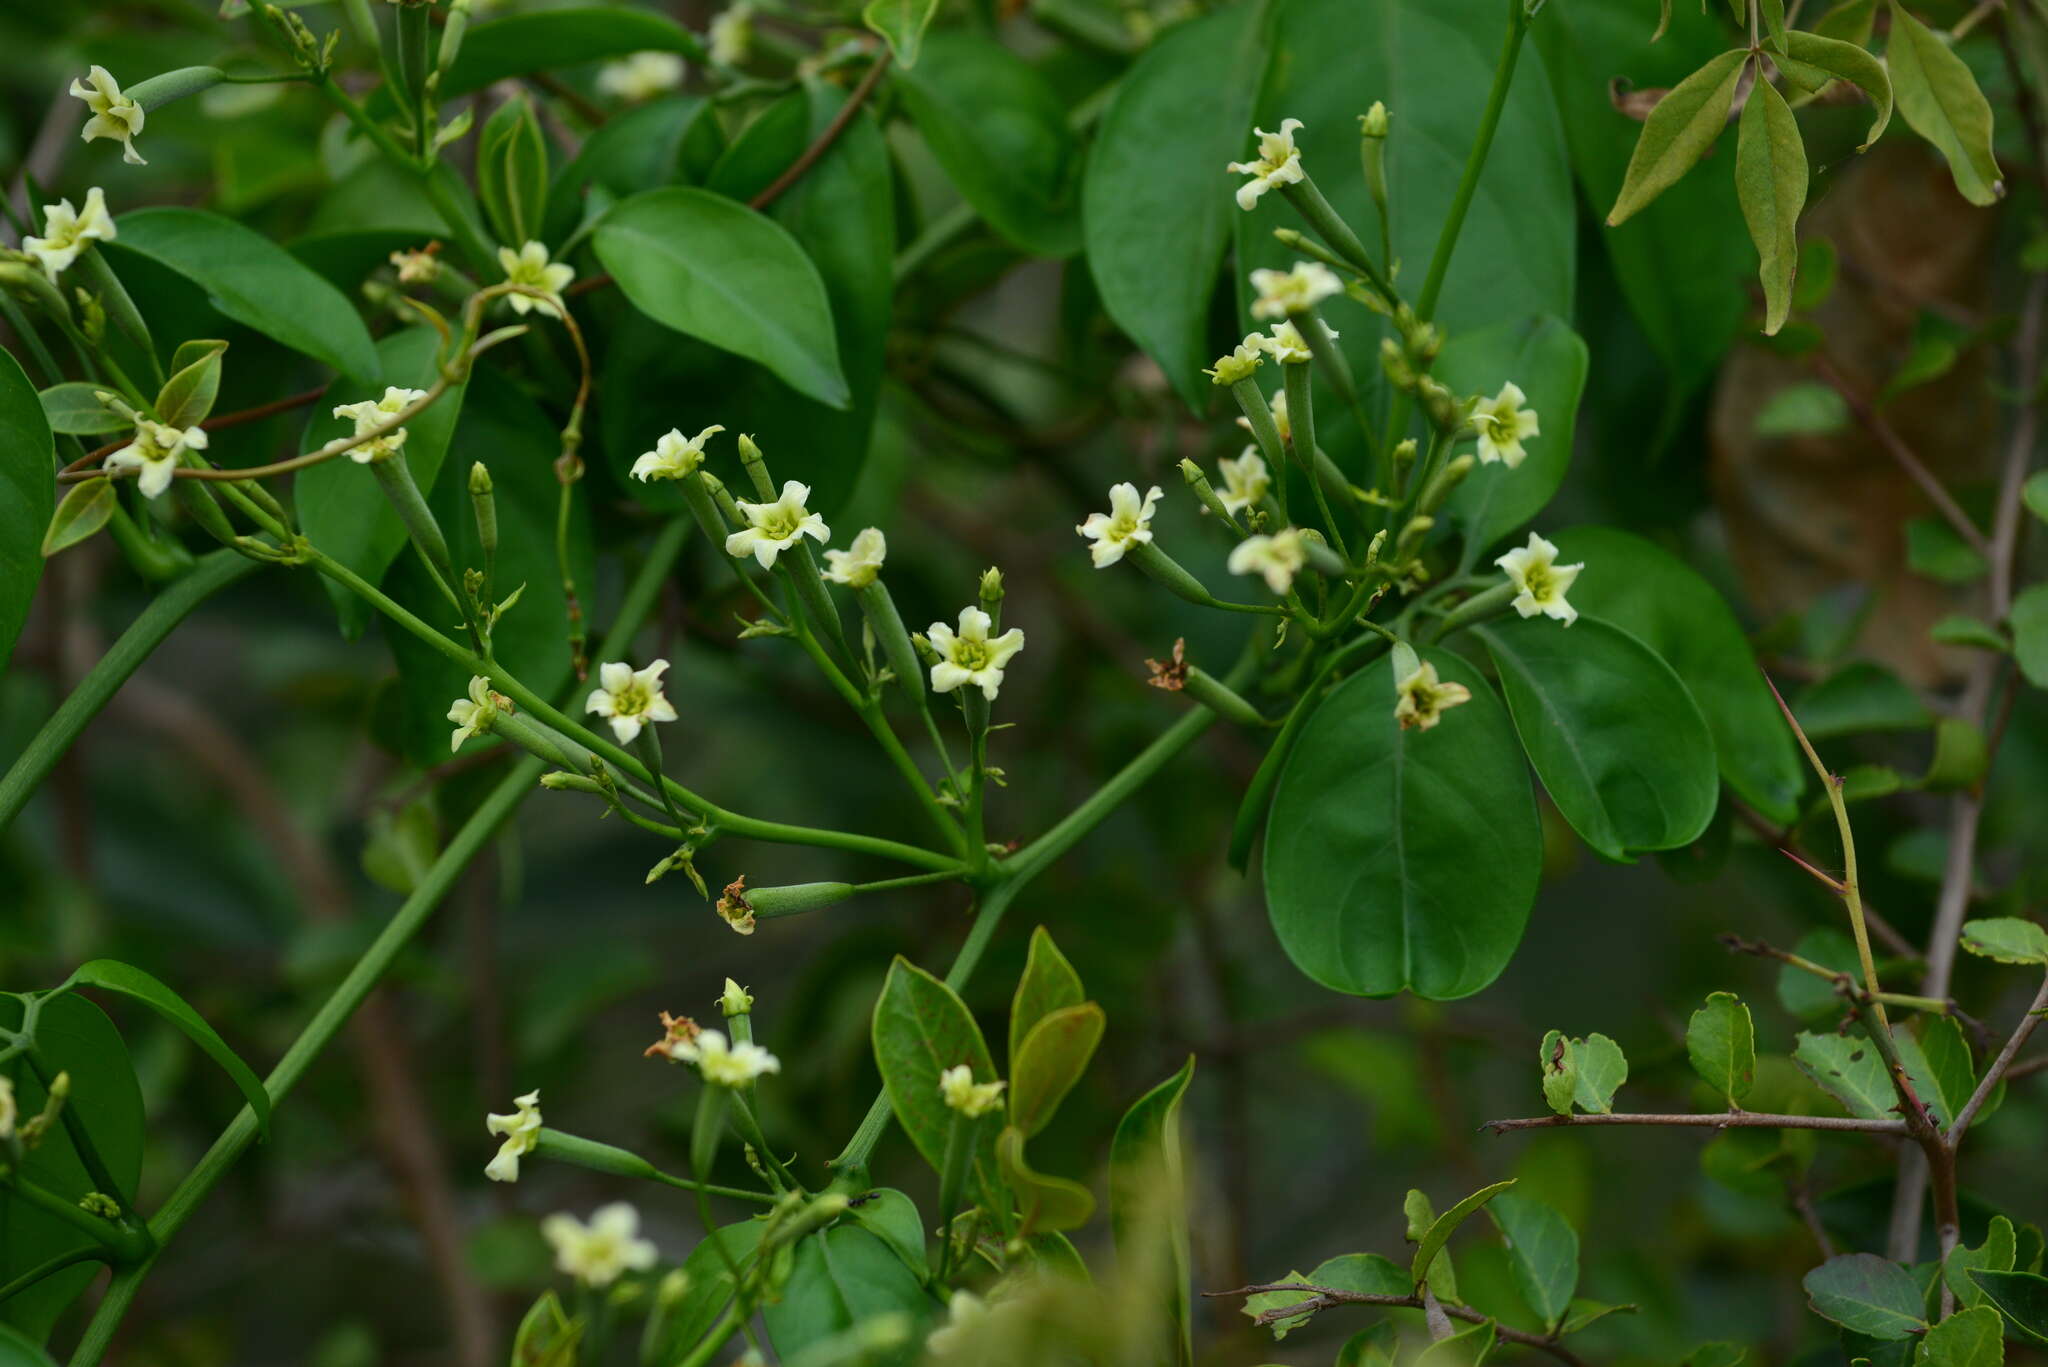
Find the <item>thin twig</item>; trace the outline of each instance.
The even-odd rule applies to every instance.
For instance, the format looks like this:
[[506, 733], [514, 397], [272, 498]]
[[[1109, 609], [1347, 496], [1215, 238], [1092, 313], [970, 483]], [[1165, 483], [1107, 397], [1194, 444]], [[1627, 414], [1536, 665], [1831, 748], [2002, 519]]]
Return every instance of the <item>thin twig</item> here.
[[2012, 1060], [2040, 1022], [2044, 1012], [2048, 1012], [2048, 975], [2044, 975], [2043, 984], [1998, 1056], [1986, 1070], [1977, 1088], [1956, 1116], [1949, 1130], [1948, 1141], [1952, 1147], [1959, 1144], [1966, 1131], [2000, 1080], [2011, 1074]]
[[[212, 417], [197, 424], [201, 429], [211, 432], [251, 423], [317, 402], [331, 387], [325, 384], [250, 408]], [[69, 474], [97, 463], [127, 443], [126, 438], [116, 440], [88, 452], [65, 466], [60, 473]]]
[[[1247, 1297], [1260, 1294], [1291, 1291], [1309, 1293], [1309, 1299], [1269, 1310], [1255, 1317], [1254, 1323], [1260, 1326], [1311, 1316], [1321, 1310], [1349, 1304], [1425, 1309], [1423, 1297], [1359, 1292], [1298, 1282], [1249, 1285], [1228, 1291], [1208, 1291], [1201, 1294], [1207, 1298]], [[1561, 1344], [1556, 1337], [1529, 1333], [1495, 1321], [1495, 1330], [1501, 1340], [1541, 1350], [1572, 1367], [1585, 1367], [1582, 1359]], [[1459, 1305], [1440, 1305], [1442, 1314], [1470, 1323], [1485, 1323], [1492, 1318], [1470, 1307]]]
[[1733, 1111], [1724, 1113], [1621, 1113], [1556, 1115], [1488, 1121], [1481, 1128], [1496, 1134], [1510, 1131], [1577, 1126], [1648, 1126], [1721, 1129], [1734, 1128], [1779, 1128], [1899, 1134], [1908, 1133], [1908, 1125], [1903, 1119], [1874, 1119]]
[[1991, 558], [1992, 544], [1956, 502], [1944, 486], [1864, 394], [1857, 390], [1823, 353], [1816, 353], [1811, 362], [1817, 374], [1844, 399], [1854, 417], [1911, 479], [1958, 535], [1981, 555]]

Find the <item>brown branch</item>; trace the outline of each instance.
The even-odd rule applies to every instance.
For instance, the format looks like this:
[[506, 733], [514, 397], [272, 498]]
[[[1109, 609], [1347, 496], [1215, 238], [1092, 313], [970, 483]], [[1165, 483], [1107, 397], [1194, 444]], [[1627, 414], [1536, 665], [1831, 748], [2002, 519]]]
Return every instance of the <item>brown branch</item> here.
[[[329, 389], [329, 385], [321, 385], [267, 403], [210, 418], [197, 425], [203, 430], [210, 432], [247, 424], [317, 402]], [[64, 467], [59, 474], [71, 474], [101, 460], [125, 444], [126, 440], [116, 440], [89, 452]]]
[[[1957, 1146], [2000, 1079], [2012, 1075], [2012, 1061], [2041, 1021], [2043, 1013], [2048, 1011], [2048, 975], [2044, 975], [2043, 984], [1998, 1056], [1986, 1070], [1977, 1088], [1956, 1116], [1949, 1130], [1948, 1141], [1951, 1148]], [[2035, 1067], [2043, 1061], [2034, 1060]]]
[[1494, 1133], [1569, 1126], [1650, 1126], [1721, 1129], [1732, 1128], [1763, 1128], [1802, 1129], [1897, 1134], [1908, 1134], [1908, 1125], [1903, 1119], [1869, 1119], [1857, 1117], [1829, 1117], [1735, 1111], [1724, 1113], [1625, 1113], [1557, 1115], [1489, 1121], [1481, 1127]]
[[[1264, 1327], [1281, 1321], [1312, 1316], [1319, 1311], [1341, 1305], [1373, 1305], [1397, 1308], [1425, 1309], [1424, 1297], [1360, 1292], [1297, 1282], [1247, 1285], [1230, 1291], [1204, 1291], [1204, 1298], [1248, 1297], [1259, 1294], [1293, 1291], [1309, 1293], [1310, 1299], [1264, 1312], [1254, 1318], [1254, 1324]], [[1501, 1340], [1540, 1350], [1573, 1367], [1585, 1367], [1582, 1359], [1561, 1344], [1555, 1336], [1534, 1334], [1495, 1322], [1495, 1331]], [[1481, 1324], [1493, 1318], [1469, 1307], [1460, 1305], [1439, 1305], [1442, 1314], [1470, 1323]]]
[[2048, 1055], [2040, 1055], [2008, 1067], [2005, 1074], [2006, 1080], [2010, 1082], [2029, 1076], [2048, 1071]]
[[1858, 422], [1914, 482], [1929, 501], [1964, 541], [1988, 560], [1994, 552], [1990, 542], [1918, 456], [1864, 394], [1855, 389], [1824, 353], [1816, 353], [1811, 361], [1817, 374], [1844, 399]]

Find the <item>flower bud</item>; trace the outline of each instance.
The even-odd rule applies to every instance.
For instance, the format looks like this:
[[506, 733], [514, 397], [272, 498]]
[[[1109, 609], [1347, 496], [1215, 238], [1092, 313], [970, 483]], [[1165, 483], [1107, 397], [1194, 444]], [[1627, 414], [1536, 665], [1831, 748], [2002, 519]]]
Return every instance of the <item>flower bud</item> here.
[[1189, 572], [1153, 542], [1133, 543], [1126, 551], [1125, 557], [1146, 575], [1186, 601], [1206, 606], [1215, 602], [1214, 596]]
[[737, 443], [738, 453], [743, 467], [750, 478], [759, 498], [771, 502], [776, 500], [778, 493], [759, 448], [750, 435], [740, 434]]
[[1228, 524], [1233, 520], [1214, 490], [1204, 471], [1191, 459], [1182, 459], [1179, 468], [1188, 486], [1207, 511]]
[[1400, 533], [1396, 548], [1396, 560], [1405, 561], [1414, 557], [1428, 533], [1434, 526], [1435, 518], [1427, 516], [1416, 516], [1409, 521]]
[[1348, 569], [1343, 559], [1331, 547], [1320, 530], [1310, 527], [1300, 529], [1301, 543], [1309, 565], [1317, 571], [1327, 576], [1338, 577], [1343, 575]]
[[723, 1015], [728, 1018], [750, 1014], [755, 999], [731, 977], [727, 977], [719, 1003]]
[[544, 789], [574, 791], [600, 795], [604, 793], [604, 786], [594, 779], [583, 775], [558, 770], [544, 773], [538, 782]]
[[1450, 494], [1463, 480], [1476, 465], [1476, 456], [1466, 452], [1449, 461], [1429, 482], [1418, 499], [1418, 511], [1427, 514], [1435, 513]]
[[1002, 573], [998, 567], [990, 566], [980, 578], [978, 592], [979, 603], [983, 610], [993, 615], [1004, 599], [1004, 582]]
[[1451, 433], [1463, 428], [1469, 415], [1468, 405], [1434, 377], [1424, 375], [1418, 382], [1417, 391], [1424, 410], [1432, 422], [1440, 431]]
[[1409, 436], [1396, 445], [1392, 453], [1393, 466], [1397, 471], [1405, 469], [1413, 465], [1418, 455], [1418, 445], [1416, 439]]
[[1389, 135], [1390, 115], [1385, 103], [1376, 100], [1368, 111], [1359, 117], [1362, 137], [1368, 140], [1383, 140]]
[[858, 891], [852, 884], [841, 882], [815, 882], [745, 890], [745, 899], [753, 913], [759, 917], [773, 917], [799, 914], [824, 908], [846, 900]]
[[481, 549], [487, 558], [495, 554], [498, 544], [498, 526], [492, 480], [486, 466], [481, 461], [473, 463], [468, 479], [468, 490], [471, 498]]
[[1400, 344], [1390, 337], [1380, 340], [1380, 357], [1382, 368], [1392, 386], [1399, 391], [1413, 391], [1417, 380], [1417, 375]]

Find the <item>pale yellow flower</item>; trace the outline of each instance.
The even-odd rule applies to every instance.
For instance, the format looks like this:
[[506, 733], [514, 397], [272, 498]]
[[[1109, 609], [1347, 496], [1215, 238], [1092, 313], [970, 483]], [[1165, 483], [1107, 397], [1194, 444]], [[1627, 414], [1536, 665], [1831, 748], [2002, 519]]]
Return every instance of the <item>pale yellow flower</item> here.
[[1477, 454], [1481, 464], [1503, 462], [1512, 470], [1525, 459], [1524, 440], [1540, 434], [1539, 416], [1534, 410], [1523, 407], [1527, 397], [1515, 383], [1507, 382], [1492, 400], [1478, 400], [1469, 422], [1477, 437]]
[[118, 83], [103, 66], [91, 66], [85, 82], [74, 79], [69, 89], [70, 94], [85, 101], [92, 114], [82, 128], [81, 137], [87, 141], [103, 138], [118, 140], [124, 145], [124, 161], [130, 164], [147, 164], [134, 148], [133, 139], [143, 131], [146, 115], [140, 104], [122, 91]]
[[1255, 128], [1254, 133], [1258, 141], [1258, 156], [1251, 162], [1232, 162], [1226, 170], [1251, 177], [1235, 191], [1239, 209], [1248, 211], [1254, 208], [1259, 198], [1274, 188], [1299, 183], [1306, 178], [1293, 133], [1304, 126], [1299, 119], [1284, 119], [1278, 132], [1268, 133]]
[[1258, 296], [1249, 309], [1253, 317], [1264, 320], [1282, 320], [1307, 311], [1326, 298], [1344, 293], [1343, 283], [1334, 271], [1320, 262], [1299, 261], [1290, 270], [1256, 269], [1250, 272], [1250, 282]]
[[521, 1156], [534, 1150], [543, 1121], [538, 1105], [539, 1091], [535, 1090], [514, 1099], [515, 1111], [510, 1114], [492, 1114], [487, 1116], [487, 1133], [504, 1137], [498, 1153], [484, 1171], [492, 1181], [513, 1182], [519, 1180]]
[[600, 665], [600, 685], [587, 698], [585, 711], [606, 718], [620, 744], [631, 744], [647, 724], [677, 720], [678, 713], [662, 692], [662, 675], [670, 665], [666, 659], [658, 659], [636, 672], [627, 661], [609, 662]]
[[705, 428], [692, 438], [685, 439], [678, 429], [672, 429], [659, 438], [654, 449], [639, 456], [630, 470], [630, 476], [645, 483], [655, 479], [680, 480], [695, 472], [703, 463], [703, 447], [710, 437], [726, 430], [720, 425], [712, 425]]
[[978, 1118], [992, 1111], [1001, 1104], [1001, 1096], [1006, 1084], [1002, 1079], [978, 1084], [974, 1082], [971, 1065], [963, 1064], [942, 1070], [938, 1088], [947, 1107], [971, 1119]]
[[539, 241], [529, 240], [516, 252], [505, 246], [498, 247], [498, 259], [508, 282], [541, 291], [549, 297], [544, 299], [521, 293], [507, 295], [511, 308], [520, 316], [534, 310], [548, 317], [561, 317], [563, 306], [560, 293], [574, 278], [574, 269], [569, 264], [552, 262], [547, 247]]
[[1250, 536], [1231, 551], [1226, 564], [1230, 573], [1242, 575], [1255, 574], [1262, 576], [1269, 589], [1278, 596], [1290, 591], [1295, 577], [1306, 564], [1306, 550], [1301, 533], [1291, 527], [1275, 533]]
[[1162, 493], [1160, 487], [1152, 486], [1141, 498], [1135, 484], [1123, 481], [1109, 489], [1110, 513], [1093, 513], [1076, 528], [1077, 533], [1091, 540], [1090, 555], [1096, 568], [1105, 568], [1119, 561], [1131, 547], [1153, 541], [1150, 522]]
[[639, 1217], [633, 1206], [619, 1201], [597, 1209], [587, 1226], [568, 1214], [554, 1213], [541, 1221], [541, 1232], [555, 1251], [557, 1269], [592, 1288], [607, 1287], [627, 1271], [645, 1271], [654, 1265], [659, 1254], [653, 1242], [638, 1237]]
[[1397, 684], [1396, 719], [1402, 729], [1430, 729], [1439, 724], [1443, 710], [1468, 702], [1471, 697], [1470, 690], [1460, 683], [1440, 681], [1433, 663], [1421, 662], [1415, 670]]
[[116, 227], [106, 208], [103, 191], [99, 186], [88, 190], [83, 211], [75, 210], [68, 198], [44, 208], [45, 227], [43, 236], [24, 236], [21, 250], [38, 260], [52, 282], [79, 256], [91, 241], [113, 241], [117, 235]]
[[991, 640], [988, 634], [993, 622], [989, 614], [975, 606], [961, 609], [958, 632], [941, 622], [932, 624], [925, 635], [941, 659], [930, 667], [930, 681], [934, 692], [947, 693], [967, 683], [979, 687], [988, 701], [995, 701], [1004, 678], [1006, 665], [1025, 645], [1024, 633], [1014, 627]]
[[751, 525], [728, 535], [724, 546], [728, 554], [740, 559], [752, 554], [763, 569], [772, 569], [781, 551], [798, 544], [805, 535], [821, 543], [830, 539], [830, 530], [820, 515], [807, 510], [810, 487], [796, 481], [786, 481], [779, 497], [774, 502], [758, 503], [737, 500], [737, 507]]
[[1583, 569], [1583, 564], [1556, 565], [1558, 547], [1532, 531], [1525, 547], [1513, 549], [1494, 561], [1519, 589], [1512, 606], [1525, 619], [1542, 613], [1569, 626], [1579, 614], [1566, 600], [1566, 594]]
[[869, 527], [856, 534], [848, 550], [827, 550], [824, 554], [827, 565], [822, 577], [830, 581], [858, 589], [873, 584], [883, 567], [887, 550], [885, 534], [877, 527]]

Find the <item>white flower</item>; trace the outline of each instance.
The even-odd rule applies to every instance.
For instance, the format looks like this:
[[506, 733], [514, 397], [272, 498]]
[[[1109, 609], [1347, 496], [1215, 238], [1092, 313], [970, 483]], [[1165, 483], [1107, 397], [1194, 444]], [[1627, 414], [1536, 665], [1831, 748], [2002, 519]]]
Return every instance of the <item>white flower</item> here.
[[947, 1107], [971, 1119], [983, 1116], [1001, 1104], [1001, 1095], [1007, 1083], [1001, 1080], [978, 1084], [973, 1081], [973, 1072], [970, 1065], [962, 1064], [942, 1070], [939, 1082], [939, 1091]]
[[941, 659], [930, 667], [930, 681], [934, 692], [947, 693], [967, 683], [979, 686], [989, 701], [996, 700], [1008, 661], [1025, 646], [1022, 630], [1012, 628], [993, 640], [987, 636], [993, 620], [977, 606], [960, 610], [958, 632], [941, 622], [932, 624], [925, 635]]
[[[361, 436], [387, 423], [392, 417], [426, 396], [426, 391], [389, 385], [381, 398], [336, 406], [332, 411], [334, 417], [350, 419], [354, 422], [354, 435]], [[408, 433], [402, 428], [349, 449], [349, 458], [357, 463], [366, 464], [393, 456], [404, 446]]]
[[1289, 591], [1296, 575], [1307, 562], [1301, 533], [1291, 527], [1270, 535], [1253, 535], [1232, 550], [1227, 561], [1227, 569], [1234, 574], [1260, 574], [1273, 594], [1284, 594]]
[[714, 17], [708, 26], [709, 54], [714, 65], [737, 66], [747, 59], [751, 45], [753, 4], [740, 0]]
[[632, 1205], [618, 1201], [597, 1209], [586, 1226], [566, 1213], [551, 1214], [541, 1221], [541, 1232], [555, 1250], [557, 1269], [593, 1289], [607, 1287], [627, 1271], [645, 1271], [653, 1266], [659, 1254], [653, 1242], [638, 1237], [639, 1217]]
[[1469, 421], [1477, 437], [1477, 454], [1481, 463], [1503, 462], [1512, 470], [1525, 459], [1524, 439], [1540, 435], [1539, 416], [1534, 410], [1523, 407], [1527, 396], [1515, 383], [1507, 382], [1492, 400], [1479, 400]]
[[533, 1150], [543, 1121], [538, 1105], [539, 1091], [535, 1090], [514, 1099], [515, 1112], [509, 1115], [487, 1114], [487, 1133], [505, 1136], [498, 1153], [484, 1171], [492, 1181], [513, 1182], [518, 1180], [521, 1156]]
[[858, 589], [873, 583], [884, 565], [887, 549], [885, 535], [878, 527], [867, 527], [855, 536], [848, 550], [826, 550], [825, 557], [828, 567], [822, 576], [830, 581]]
[[797, 544], [805, 534], [822, 543], [830, 539], [830, 531], [820, 515], [811, 512], [806, 508], [810, 487], [795, 481], [786, 481], [778, 499], [771, 503], [751, 503], [741, 499], [736, 505], [751, 525], [728, 536], [724, 546], [729, 555], [742, 558], [751, 553], [763, 569], [772, 569], [779, 552]]
[[1282, 320], [1312, 308], [1323, 299], [1343, 293], [1343, 283], [1334, 271], [1319, 262], [1299, 261], [1290, 270], [1254, 269], [1248, 279], [1258, 294], [1250, 310], [1253, 317], [1265, 320]]
[[1150, 543], [1153, 539], [1150, 522], [1163, 491], [1157, 486], [1150, 487], [1141, 500], [1136, 486], [1128, 481], [1113, 485], [1109, 492], [1110, 513], [1093, 513], [1075, 529], [1078, 534], [1093, 541], [1090, 552], [1094, 567], [1104, 568], [1116, 563], [1135, 545]]
[[551, 263], [548, 248], [539, 241], [529, 240], [516, 253], [508, 247], [499, 246], [498, 258], [508, 282], [542, 291], [549, 297], [541, 299], [522, 293], [509, 294], [507, 298], [514, 312], [522, 316], [531, 311], [538, 311], [544, 316], [560, 318], [563, 314], [560, 292], [574, 277], [574, 268], [564, 263]]
[[18, 1105], [11, 1077], [0, 1075], [0, 1141], [11, 1139], [16, 1132], [18, 1117]]
[[658, 659], [637, 672], [625, 661], [606, 662], [600, 666], [600, 686], [590, 694], [586, 703], [586, 711], [607, 718], [619, 743], [631, 744], [647, 723], [676, 721], [678, 714], [662, 692], [662, 675], [670, 665], [666, 659]]
[[45, 227], [43, 236], [24, 236], [21, 249], [38, 260], [52, 281], [77, 258], [90, 240], [111, 241], [117, 237], [116, 227], [106, 208], [102, 188], [94, 187], [88, 191], [83, 212], [78, 212], [67, 198], [44, 208]]
[[81, 137], [87, 141], [103, 138], [116, 139], [124, 145], [124, 161], [130, 164], [147, 164], [134, 148], [133, 139], [142, 132], [145, 122], [145, 112], [135, 100], [123, 93], [118, 83], [103, 66], [91, 66], [85, 83], [74, 78], [68, 93], [85, 101], [92, 114], [83, 126]]
[[685, 63], [679, 55], [664, 51], [640, 51], [622, 60], [605, 65], [597, 75], [596, 85], [599, 92], [629, 102], [638, 102], [653, 98], [681, 86], [685, 72]]
[[1568, 627], [1579, 614], [1566, 600], [1566, 594], [1582, 570], [1584, 564], [1556, 565], [1558, 547], [1532, 531], [1527, 546], [1511, 550], [1495, 561], [1520, 591], [1513, 601], [1514, 608], [1524, 618], [1542, 614], [1558, 620]]
[[140, 470], [138, 485], [145, 497], [156, 498], [168, 488], [184, 450], [204, 450], [208, 443], [206, 431], [196, 426], [182, 430], [144, 418], [138, 421], [130, 444], [109, 454], [101, 467], [106, 470], [134, 467]]
[[1259, 146], [1257, 159], [1248, 163], [1230, 162], [1227, 171], [1244, 174], [1252, 178], [1237, 188], [1236, 201], [1241, 210], [1250, 211], [1262, 195], [1277, 187], [1301, 182], [1306, 178], [1292, 134], [1304, 125], [1297, 119], [1289, 118], [1284, 120], [1278, 132], [1270, 133], [1254, 128]]
[[489, 731], [497, 713], [510, 710], [503, 699], [490, 690], [486, 678], [474, 675], [469, 683], [467, 697], [454, 700], [446, 715], [448, 720], [457, 724], [451, 738], [451, 752], [459, 750], [464, 741]]
[[701, 1029], [688, 1038], [675, 1040], [667, 1049], [672, 1058], [695, 1065], [706, 1083], [731, 1088], [746, 1087], [762, 1075], [780, 1072], [780, 1061], [762, 1046], [754, 1042], [731, 1043], [723, 1032], [715, 1029]]
[[654, 449], [639, 456], [630, 470], [631, 477], [645, 482], [655, 479], [680, 480], [695, 472], [703, 462], [703, 447], [708, 438], [725, 430], [721, 425], [712, 425], [699, 432], [694, 438], [685, 440], [678, 429], [672, 429], [659, 438]]
[[1266, 341], [1263, 334], [1254, 332], [1248, 335], [1227, 355], [1218, 359], [1212, 368], [1205, 369], [1203, 373], [1209, 375], [1216, 385], [1228, 387], [1251, 376], [1262, 363], [1262, 354]]
[[1223, 458], [1217, 463], [1223, 479], [1223, 488], [1218, 498], [1226, 511], [1235, 514], [1257, 505], [1264, 499], [1271, 486], [1270, 472], [1266, 462], [1254, 446], [1246, 446], [1237, 459]]
[[1418, 668], [1397, 684], [1397, 701], [1394, 714], [1402, 729], [1430, 729], [1438, 724], [1443, 710], [1468, 702], [1472, 696], [1468, 688], [1456, 682], [1441, 682], [1433, 663], [1421, 662]]
[[440, 270], [438, 255], [439, 243], [435, 242], [422, 249], [393, 251], [389, 256], [390, 264], [395, 268], [399, 282], [403, 284], [421, 284], [430, 283], [437, 278]]
[[[1269, 335], [1260, 337], [1259, 346], [1276, 360], [1283, 363], [1306, 363], [1313, 359], [1313, 352], [1303, 336], [1291, 321], [1282, 320], [1274, 325]], [[1326, 327], [1325, 332], [1333, 340], [1342, 335]]]

